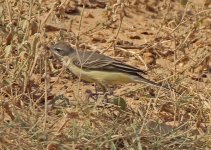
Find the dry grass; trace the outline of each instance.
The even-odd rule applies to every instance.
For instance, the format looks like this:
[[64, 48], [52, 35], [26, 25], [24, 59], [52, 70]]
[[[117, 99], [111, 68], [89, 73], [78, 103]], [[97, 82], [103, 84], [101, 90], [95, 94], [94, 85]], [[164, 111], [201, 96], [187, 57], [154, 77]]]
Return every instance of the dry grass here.
[[[86, 3], [67, 0], [60, 3], [53, 0], [47, 1], [35, 1], [37, 0], [25, 1], [6, 0], [0, 2], [0, 127], [0, 149], [46, 149], [50, 150], [59, 149], [158, 149], [211, 149], [210, 141], [211, 117], [211, 82], [210, 70], [211, 30], [211, 5], [209, 0], [201, 1], [176, 2], [172, 0], [162, 1], [150, 0], [146, 2], [140, 0], [110, 1], [106, 3], [101, 1], [90, 2], [86, 0]], [[61, 66], [63, 65], [46, 49], [52, 42], [60, 40], [67, 41], [82, 49], [96, 50], [138, 67], [149, 70], [149, 76], [157, 81], [162, 81], [173, 86], [182, 94], [178, 95], [173, 92], [131, 84], [119, 86], [109, 98], [110, 103], [105, 103], [103, 97], [99, 97], [97, 101], [89, 100], [85, 91], [88, 89], [95, 90], [91, 83], [80, 82]]]

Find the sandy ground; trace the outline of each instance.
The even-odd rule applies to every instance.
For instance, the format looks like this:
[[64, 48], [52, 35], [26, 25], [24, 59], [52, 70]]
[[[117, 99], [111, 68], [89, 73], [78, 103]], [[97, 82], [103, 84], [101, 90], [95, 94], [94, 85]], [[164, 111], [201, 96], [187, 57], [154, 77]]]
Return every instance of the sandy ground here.
[[[210, 12], [211, 4], [209, 0], [203, 1], [197, 0], [189, 1], [186, 5], [185, 0], [180, 2], [173, 0], [168, 1], [144, 0], [122, 0], [118, 1], [110, 0], [86, 0], [85, 2], [77, 0], [58, 1], [54, 0], [34, 2], [16, 2], [0, 1], [0, 41], [1, 45], [0, 54], [0, 77], [1, 121], [0, 125], [1, 129], [0, 141], [2, 149], [27, 149], [98, 149], [168, 149], [172, 148], [179, 149], [202, 149], [211, 149], [209, 132], [210, 128], [210, 91], [211, 87], [210, 80], [211, 19]], [[96, 100], [89, 97], [88, 89], [95, 93], [95, 84], [81, 81], [62, 66], [61, 62], [47, 48], [58, 41], [66, 41], [81, 50], [97, 51], [111, 57], [148, 72], [147, 78], [174, 87], [178, 93], [145, 85], [135, 84], [112, 85], [113, 94], [108, 96], [109, 102], [108, 104], [102, 95]]]

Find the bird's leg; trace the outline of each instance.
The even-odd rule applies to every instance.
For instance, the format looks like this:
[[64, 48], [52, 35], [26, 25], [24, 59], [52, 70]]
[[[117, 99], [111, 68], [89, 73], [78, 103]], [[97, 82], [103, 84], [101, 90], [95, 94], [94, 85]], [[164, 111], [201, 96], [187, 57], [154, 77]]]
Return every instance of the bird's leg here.
[[[109, 88], [107, 84], [103, 83], [96, 83], [95, 86], [95, 93], [92, 93], [92, 97], [91, 95], [92, 99], [94, 95], [95, 96], [95, 100], [99, 99], [98, 98], [98, 94], [99, 95], [103, 95], [106, 100], [107, 103], [108, 101], [108, 95], [114, 94], [113, 93]], [[103, 93], [101, 94], [98, 92], [98, 88], [100, 87], [101, 88]]]
[[98, 89], [98, 84], [96, 82], [95, 87], [95, 94], [98, 95], [98, 90], [97, 87]]
[[85, 98], [88, 102], [90, 97], [91, 98], [95, 100], [97, 99], [93, 97], [93, 94], [91, 90], [89, 89], [88, 88], [85, 92], [86, 96]]
[[98, 98], [99, 93], [98, 95], [98, 86], [96, 86], [100, 84], [96, 83], [95, 83], [94, 87], [95, 85], [95, 92], [94, 93], [89, 89], [87, 89], [85, 93], [86, 93], [87, 97], [87, 99], [91, 98], [95, 100], [96, 102]]
[[100, 85], [103, 91], [103, 94], [106, 101], [108, 104], [108, 95], [112, 95], [113, 93], [109, 88], [107, 84], [104, 83], [104, 84], [101, 83]]
[[[99, 83], [95, 83], [94, 87], [95, 85], [95, 92], [94, 93], [90, 92], [92, 93], [88, 92], [90, 97], [91, 97], [95, 100], [99, 99], [98, 98], [99, 92], [98, 93], [99, 87], [103, 89], [104, 90], [103, 86]], [[89, 89], [89, 91], [90, 91], [90, 90]], [[104, 94], [104, 93], [103, 92], [103, 94]]]

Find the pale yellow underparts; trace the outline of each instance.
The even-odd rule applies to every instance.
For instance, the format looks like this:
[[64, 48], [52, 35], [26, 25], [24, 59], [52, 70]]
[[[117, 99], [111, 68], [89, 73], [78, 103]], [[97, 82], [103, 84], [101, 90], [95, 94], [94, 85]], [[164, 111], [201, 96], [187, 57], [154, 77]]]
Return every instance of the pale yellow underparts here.
[[94, 82], [98, 83], [102, 85], [107, 84], [112, 84], [129, 83], [139, 83], [141, 82], [139, 77], [137, 76], [136, 76], [121, 72], [117, 72], [111, 71], [113, 72], [106, 71], [102, 71], [82, 69], [82, 68], [77, 66], [72, 63], [72, 59], [70, 57], [68, 58], [63, 57], [63, 63], [70, 71], [81, 79], [90, 82]]

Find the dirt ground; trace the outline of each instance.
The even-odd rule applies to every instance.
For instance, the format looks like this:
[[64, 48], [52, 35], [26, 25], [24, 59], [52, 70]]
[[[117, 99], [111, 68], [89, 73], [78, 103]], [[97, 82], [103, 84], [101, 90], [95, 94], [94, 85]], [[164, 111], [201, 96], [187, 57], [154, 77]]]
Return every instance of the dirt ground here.
[[[28, 1], [0, 0], [0, 122], [0, 149], [46, 149], [50, 150], [89, 149], [139, 149], [211, 149], [211, 138], [210, 134], [211, 124], [211, 74], [211, 0], [182, 0], [178, 1], [174, 0], [86, 0], [82, 1], [78, 0], [34, 0]], [[95, 92], [95, 84], [81, 81], [63, 66], [60, 60], [49, 51], [49, 47], [60, 40], [70, 43], [75, 49], [96, 51], [141, 69], [147, 72], [147, 78], [174, 88], [176, 92], [154, 87], [144, 84], [133, 84], [111, 85], [110, 89], [114, 92], [106, 100], [103, 95], [93, 98], [88, 91]]]

